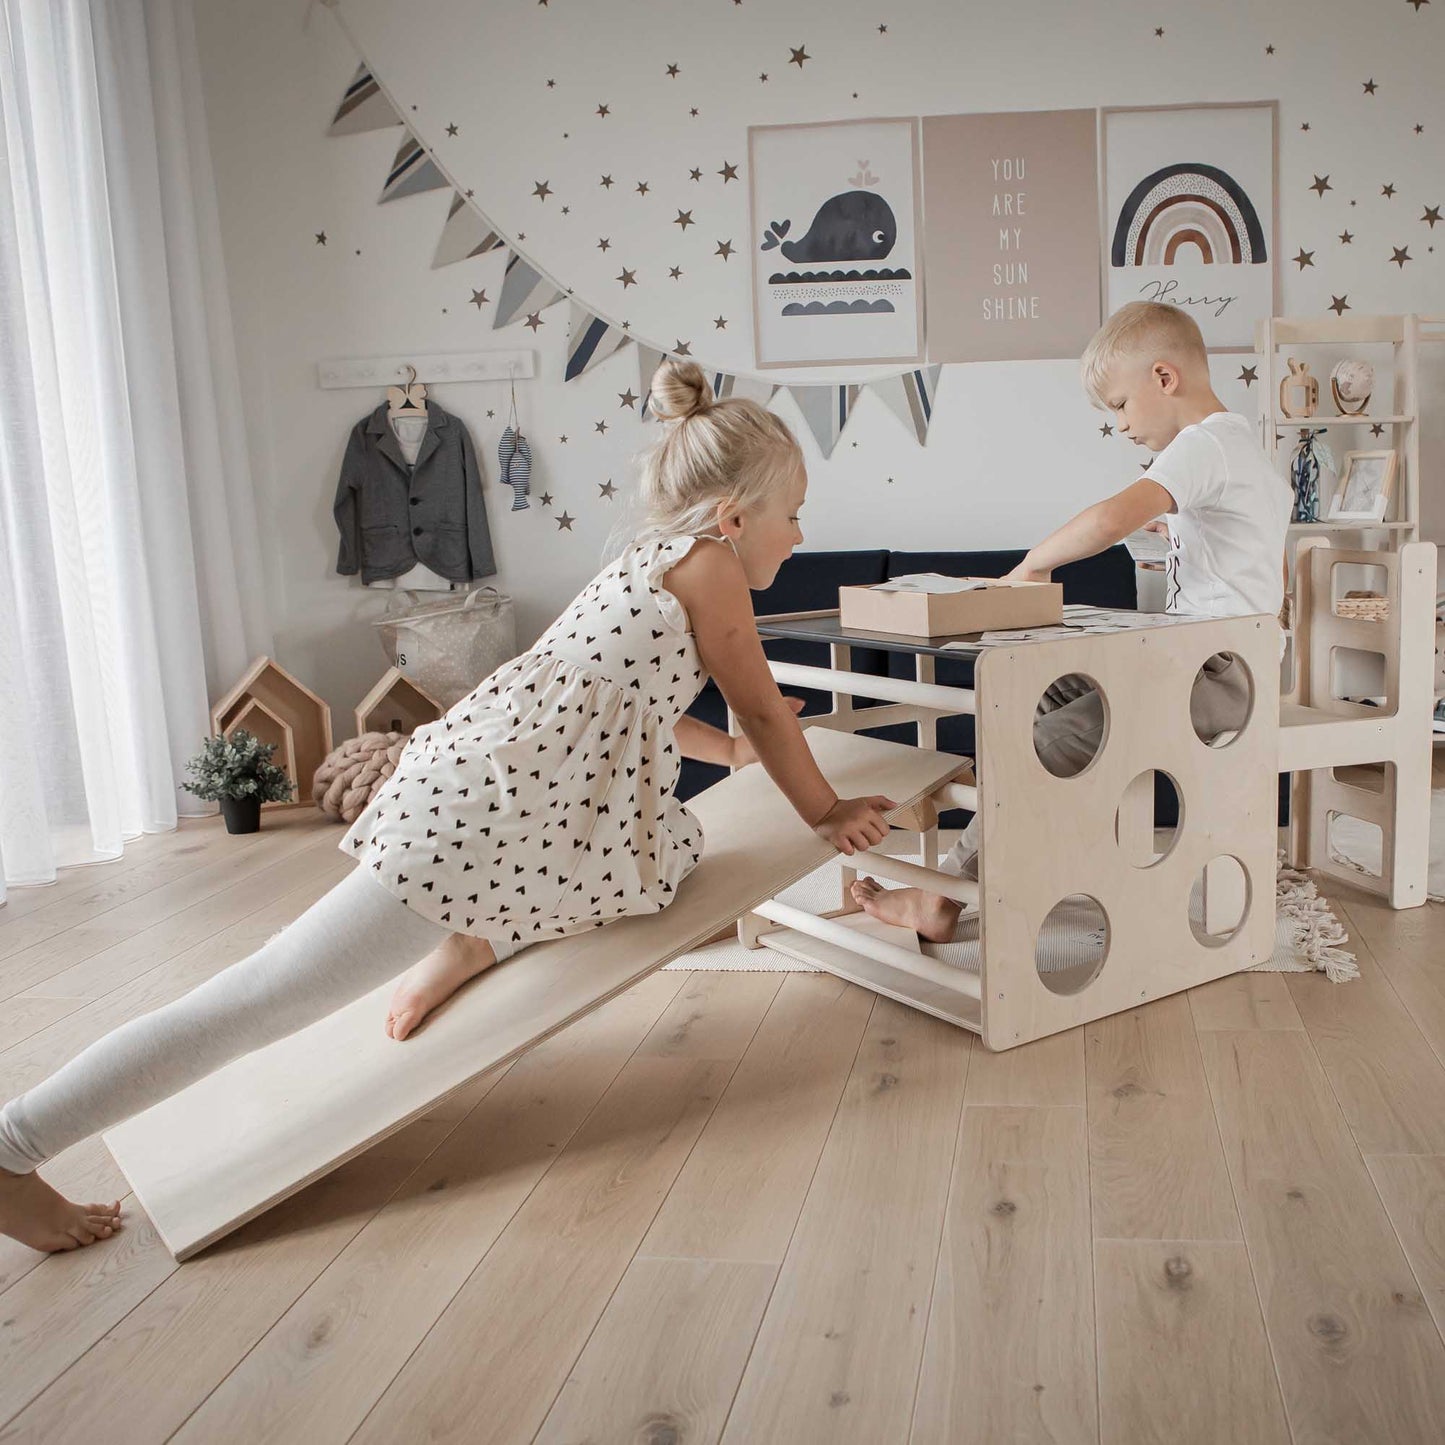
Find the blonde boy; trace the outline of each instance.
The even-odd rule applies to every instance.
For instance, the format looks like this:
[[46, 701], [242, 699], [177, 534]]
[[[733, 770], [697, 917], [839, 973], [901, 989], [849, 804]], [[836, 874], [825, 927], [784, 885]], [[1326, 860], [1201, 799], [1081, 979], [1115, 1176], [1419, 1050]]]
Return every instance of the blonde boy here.
[[[1031, 550], [1010, 577], [1047, 581], [1055, 568], [1104, 550], [1145, 525], [1168, 532], [1166, 612], [1211, 617], [1280, 613], [1283, 601], [1283, 556], [1292, 496], [1261, 449], [1250, 421], [1227, 410], [1212, 390], [1205, 344], [1195, 321], [1175, 305], [1136, 301], [1114, 313], [1089, 343], [1082, 359], [1083, 385], [1096, 405], [1112, 414], [1116, 431], [1153, 454], [1145, 474], [1118, 493], [1082, 511]], [[1057, 776], [1070, 776], [1089, 764], [1102, 740], [1104, 715], [1101, 699], [1082, 677], [1065, 677], [1041, 701], [1033, 735], [1041, 761]], [[928, 940], [950, 940], [960, 905], [916, 889], [883, 890], [870, 878], [854, 884], [854, 900], [873, 916], [914, 928]], [[1190, 700], [1195, 728], [1205, 738], [1242, 725], [1248, 710], [1249, 684], [1238, 664], [1220, 655], [1207, 661]], [[948, 871], [977, 876], [977, 818], [942, 866]]]

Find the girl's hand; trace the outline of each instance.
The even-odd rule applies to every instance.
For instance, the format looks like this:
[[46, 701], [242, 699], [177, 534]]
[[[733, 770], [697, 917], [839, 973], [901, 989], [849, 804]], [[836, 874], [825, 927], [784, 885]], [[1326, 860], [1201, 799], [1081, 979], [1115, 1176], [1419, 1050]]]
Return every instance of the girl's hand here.
[[880, 795], [859, 798], [839, 799], [824, 817], [813, 825], [815, 831], [834, 847], [849, 856], [883, 841], [888, 836], [889, 826], [882, 814], [896, 806], [890, 799]]
[[[732, 739], [732, 756], [730, 760], [730, 766], [735, 769], [743, 767], [750, 763], [757, 761], [757, 754], [750, 740], [744, 735], [738, 735]], [[802, 698], [784, 696], [784, 700], [795, 716], [800, 714], [805, 704]]]
[[1167, 524], [1156, 519], [1144, 524], [1141, 530], [1160, 535], [1168, 535], [1169, 531]]

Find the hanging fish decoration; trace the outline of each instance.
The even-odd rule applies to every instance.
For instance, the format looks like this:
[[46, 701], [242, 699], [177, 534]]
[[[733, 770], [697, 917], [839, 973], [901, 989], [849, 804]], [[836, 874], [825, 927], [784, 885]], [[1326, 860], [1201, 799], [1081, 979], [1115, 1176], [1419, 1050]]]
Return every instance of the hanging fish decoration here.
[[505, 430], [499, 442], [498, 455], [500, 470], [500, 481], [513, 489], [514, 496], [511, 510], [515, 511], [529, 508], [528, 502], [531, 461], [531, 453], [528, 441], [519, 428], [509, 425]]

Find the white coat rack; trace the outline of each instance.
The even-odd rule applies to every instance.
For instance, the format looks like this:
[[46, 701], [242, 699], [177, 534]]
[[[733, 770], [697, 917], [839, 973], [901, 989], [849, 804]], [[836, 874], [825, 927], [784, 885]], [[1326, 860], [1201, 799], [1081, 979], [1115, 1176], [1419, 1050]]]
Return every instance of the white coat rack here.
[[416, 379], [427, 385], [462, 382], [504, 382], [515, 379], [529, 379], [535, 376], [535, 353], [525, 350], [516, 350], [439, 354], [400, 354], [386, 357], [329, 359], [318, 362], [318, 381], [321, 388], [376, 387], [405, 381], [409, 367], [414, 369]]

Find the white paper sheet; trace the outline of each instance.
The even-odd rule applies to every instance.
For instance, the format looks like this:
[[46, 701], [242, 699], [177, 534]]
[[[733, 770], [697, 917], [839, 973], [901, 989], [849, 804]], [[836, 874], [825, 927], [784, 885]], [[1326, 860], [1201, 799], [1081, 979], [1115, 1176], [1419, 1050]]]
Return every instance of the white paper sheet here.
[[984, 589], [989, 585], [987, 581], [975, 579], [965, 579], [930, 573], [909, 575], [873, 585], [871, 591], [893, 591], [934, 594], [948, 594]]

